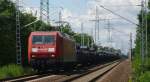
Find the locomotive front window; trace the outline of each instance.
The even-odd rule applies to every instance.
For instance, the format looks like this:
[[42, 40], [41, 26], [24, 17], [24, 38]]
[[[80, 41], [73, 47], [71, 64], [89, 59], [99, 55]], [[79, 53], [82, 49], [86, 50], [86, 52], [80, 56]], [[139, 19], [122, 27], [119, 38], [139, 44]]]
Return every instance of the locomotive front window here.
[[54, 36], [47, 35], [41, 36], [36, 36], [38, 35], [32, 37], [32, 43], [35, 44], [47, 44], [54, 43], [55, 39]]
[[54, 43], [55, 39], [54, 40], [54, 36], [44, 36], [44, 44]]
[[43, 44], [43, 37], [41, 36], [33, 36], [32, 39], [32, 43], [35, 44]]

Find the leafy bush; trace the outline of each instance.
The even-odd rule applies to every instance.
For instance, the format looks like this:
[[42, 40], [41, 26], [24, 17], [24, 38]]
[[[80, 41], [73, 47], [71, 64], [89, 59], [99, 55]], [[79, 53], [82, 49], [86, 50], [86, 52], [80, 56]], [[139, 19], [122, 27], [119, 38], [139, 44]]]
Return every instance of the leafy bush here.
[[140, 76], [140, 82], [150, 82], [150, 71], [148, 71], [146, 72]]
[[14, 77], [21, 76], [26, 74], [33, 73], [31, 70], [32, 69], [27, 68], [29, 69], [24, 69], [24, 68], [18, 65], [13, 64], [9, 64], [11, 65], [4, 66], [1, 68], [0, 69], [0, 79]]

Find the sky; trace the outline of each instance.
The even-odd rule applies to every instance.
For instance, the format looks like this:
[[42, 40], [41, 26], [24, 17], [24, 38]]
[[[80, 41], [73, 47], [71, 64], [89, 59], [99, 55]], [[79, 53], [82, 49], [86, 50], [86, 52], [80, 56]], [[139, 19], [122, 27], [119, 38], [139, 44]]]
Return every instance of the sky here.
[[[64, 21], [68, 21], [71, 25], [72, 29], [76, 32], [82, 33], [81, 32], [81, 23], [83, 23], [84, 33], [87, 33], [95, 38], [94, 33], [95, 22], [90, 20], [95, 20], [95, 16], [96, 6], [98, 6], [98, 14], [101, 20], [102, 19], [109, 19], [111, 30], [111, 35], [112, 43], [109, 43], [108, 40], [108, 36], [109, 38], [108, 32], [106, 28], [108, 28], [108, 20], [102, 20], [99, 22], [100, 26], [100, 31], [99, 36], [100, 39], [95, 42], [98, 44], [100, 44], [104, 46], [108, 46], [115, 47], [115, 48], [123, 50], [124, 53], [127, 53], [129, 49], [129, 35], [132, 31], [133, 36], [133, 40], [135, 40], [136, 32], [136, 25], [133, 24], [119, 17], [100, 7], [100, 5], [101, 5], [110, 10], [132, 21], [137, 24], [138, 24], [137, 15], [139, 14], [141, 7], [136, 5], [140, 5], [141, 0], [49, 0], [50, 2], [50, 20], [58, 21], [59, 14], [58, 16], [58, 14], [61, 10], [62, 14], [62, 18]], [[40, 0], [23, 0], [23, 4], [22, 4], [26, 12], [35, 14], [36, 11], [39, 13], [35, 16], [39, 17], [39, 14]], [[63, 9], [59, 8], [62, 7]], [[133, 47], [135, 46], [134, 44]]]

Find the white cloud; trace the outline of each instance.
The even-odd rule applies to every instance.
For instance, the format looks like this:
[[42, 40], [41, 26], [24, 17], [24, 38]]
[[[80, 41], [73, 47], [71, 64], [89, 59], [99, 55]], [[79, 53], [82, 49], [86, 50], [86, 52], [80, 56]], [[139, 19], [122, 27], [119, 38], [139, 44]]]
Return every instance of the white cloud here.
[[32, 14], [34, 16], [38, 17], [39, 19], [40, 15], [40, 8], [32, 7], [24, 7], [24, 12]]
[[72, 17], [73, 16], [72, 12], [66, 9], [63, 9], [62, 14], [62, 18], [65, 19], [69, 17]]
[[[73, 12], [70, 16], [74, 17], [74, 16], [79, 18], [77, 19], [68, 19], [68, 21], [70, 21], [75, 31], [80, 32], [80, 23], [84, 21], [85, 25], [86, 23], [85, 30], [83, 31], [90, 33], [91, 28], [95, 27], [94, 26], [94, 23], [87, 21], [95, 18], [95, 6], [102, 5], [116, 13], [134, 22], [138, 24], [137, 15], [139, 12], [140, 8], [141, 7], [135, 6], [140, 4], [140, 1], [138, 0], [99, 0], [99, 2], [92, 1], [88, 1], [87, 3], [88, 7], [86, 14], [82, 15], [78, 15], [78, 16], [74, 13]], [[122, 19], [115, 20], [115, 19], [112, 22], [111, 20], [112, 25], [118, 29], [122, 31], [123, 31], [123, 33], [129, 34], [131, 32], [133, 33], [134, 37], [133, 39], [135, 39], [136, 30], [136, 26], [131, 24], [131, 23]], [[100, 28], [101, 26], [100, 33], [100, 38], [102, 45], [104, 45], [108, 44], [107, 41], [107, 36], [108, 36], [105, 28], [107, 23], [108, 22], [102, 22]], [[127, 45], [129, 41], [129, 36], [120, 35], [121, 39], [116, 38], [112, 38], [114, 39], [114, 41], [113, 45], [115, 48], [115, 46], [119, 47], [121, 44], [121, 41], [118, 41], [122, 39], [124, 41], [123, 44], [126, 51], [129, 47], [129, 45]], [[99, 14], [100, 18], [104, 19], [104, 18], [108, 19], [106, 18], [112, 19], [110, 18], [119, 18], [118, 16], [114, 15], [111, 13], [102, 8], [99, 7]], [[116, 43], [120, 43], [120, 45], [119, 46], [115, 45], [114, 44]], [[113, 33], [112, 33], [113, 36], [118, 35]], [[68, 12], [68, 14], [70, 13], [72, 12]], [[66, 14], [67, 16], [67, 13]]]

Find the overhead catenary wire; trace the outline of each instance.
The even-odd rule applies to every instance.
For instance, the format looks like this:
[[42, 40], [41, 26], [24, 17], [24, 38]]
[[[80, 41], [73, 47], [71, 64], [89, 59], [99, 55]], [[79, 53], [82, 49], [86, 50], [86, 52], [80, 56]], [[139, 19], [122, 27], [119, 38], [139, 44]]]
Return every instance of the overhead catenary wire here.
[[101, 5], [98, 6], [106, 10], [119, 17], [125, 20], [134, 25], [139, 26], [139, 25], [132, 21], [127, 18], [124, 17], [116, 13], [109, 9], [108, 9]]
[[131, 6], [136, 7], [140, 7], [142, 5], [104, 5], [102, 6], [109, 7], [133, 7]]

